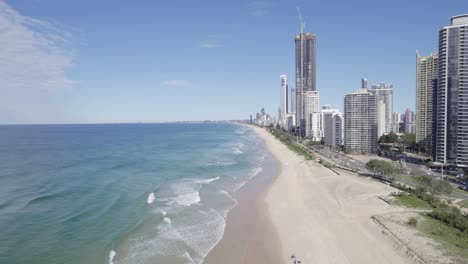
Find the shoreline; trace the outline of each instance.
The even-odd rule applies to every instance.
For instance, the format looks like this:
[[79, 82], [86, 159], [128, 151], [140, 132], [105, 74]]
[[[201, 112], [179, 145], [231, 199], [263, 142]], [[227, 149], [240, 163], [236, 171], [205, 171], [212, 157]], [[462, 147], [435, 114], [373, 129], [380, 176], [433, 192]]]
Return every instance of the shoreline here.
[[[280, 163], [267, 147], [264, 139], [255, 133], [262, 143], [267, 153], [262, 169], [262, 173], [249, 181], [232, 195], [237, 201], [237, 205], [229, 211], [227, 215], [224, 233], [221, 239], [208, 254], [202, 262], [204, 264], [216, 264], [221, 263], [226, 264], [249, 263], [281, 263], [281, 257], [277, 254], [279, 246], [277, 243], [278, 239], [272, 223], [268, 217], [266, 205], [264, 203], [264, 198], [269, 189], [276, 180], [279, 174], [280, 168]], [[246, 126], [250, 129], [255, 130], [250, 126]]]

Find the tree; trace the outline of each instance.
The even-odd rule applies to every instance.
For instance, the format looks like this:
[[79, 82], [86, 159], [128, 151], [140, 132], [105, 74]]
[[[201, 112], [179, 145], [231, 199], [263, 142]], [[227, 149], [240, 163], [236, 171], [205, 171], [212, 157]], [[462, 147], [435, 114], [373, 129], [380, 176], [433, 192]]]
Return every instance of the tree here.
[[393, 132], [392, 130], [387, 136], [387, 139], [388, 143], [393, 143], [397, 142], [398, 138], [398, 135]]
[[391, 162], [388, 162], [383, 160], [371, 159], [366, 165], [366, 167], [374, 173], [374, 176], [378, 176], [383, 178], [389, 181], [394, 181], [394, 180], [396, 176], [401, 170], [398, 166]]
[[428, 192], [433, 196], [440, 195], [449, 195], [452, 191], [452, 187], [448, 181], [438, 179], [428, 175], [420, 175], [415, 178], [416, 180], [416, 192], [420, 194], [424, 194]]
[[379, 140], [379, 143], [394, 143], [398, 141], [398, 135], [396, 134], [393, 131], [386, 135], [382, 135]]
[[412, 134], [406, 133], [402, 136], [401, 141], [402, 143], [406, 145], [414, 145], [416, 142], [416, 138], [415, 134]]

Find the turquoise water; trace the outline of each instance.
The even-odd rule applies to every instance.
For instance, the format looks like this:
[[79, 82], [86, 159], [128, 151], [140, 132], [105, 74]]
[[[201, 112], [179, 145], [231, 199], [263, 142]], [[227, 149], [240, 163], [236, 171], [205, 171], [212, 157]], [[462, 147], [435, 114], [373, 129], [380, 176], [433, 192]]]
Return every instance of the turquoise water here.
[[237, 204], [231, 195], [251, 178], [262, 173], [266, 152], [261, 142], [249, 128], [233, 124], [179, 124], [58, 125], [24, 126], [0, 126], [0, 263], [175, 263], [199, 263], [222, 237], [227, 211]]

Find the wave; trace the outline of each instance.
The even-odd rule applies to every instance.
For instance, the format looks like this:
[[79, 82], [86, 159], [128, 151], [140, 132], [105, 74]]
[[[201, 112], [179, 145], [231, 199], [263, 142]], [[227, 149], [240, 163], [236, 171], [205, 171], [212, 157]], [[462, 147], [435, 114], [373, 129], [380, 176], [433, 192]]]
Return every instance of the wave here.
[[156, 200], [155, 195], [152, 191], [148, 196], [147, 201], [148, 204], [151, 204]]
[[113, 260], [116, 255], [116, 252], [113, 250], [111, 250], [109, 254], [109, 264], [114, 264]]
[[163, 210], [160, 210], [160, 213], [164, 216], [166, 216], [167, 212]]
[[196, 180], [196, 183], [205, 184], [207, 184], [220, 179], [219, 175], [218, 177], [216, 177], [209, 179]]
[[179, 195], [172, 199], [175, 202], [180, 205], [186, 206], [190, 206], [193, 204], [195, 204], [201, 201], [198, 190], [193, 192]]
[[251, 171], [250, 178], [252, 178], [256, 176], [260, 173], [264, 171], [263, 170], [262, 167], [257, 167], [259, 168], [256, 168]]
[[167, 224], [171, 224], [172, 222], [170, 218], [168, 217], [164, 217], [163, 221], [167, 223]]
[[232, 150], [232, 154], [239, 155], [243, 154], [243, 152], [238, 148], [233, 148]]
[[165, 220], [156, 226], [157, 231], [157, 235], [151, 235], [152, 232], [141, 231], [130, 235], [123, 246], [129, 254], [125, 254], [119, 255], [119, 262], [126, 263], [145, 263], [151, 259], [157, 259], [164, 256], [169, 257], [173, 256], [179, 259], [183, 259], [184, 263], [202, 263], [204, 259], [222, 238], [225, 226], [225, 220], [216, 210], [204, 207], [188, 209], [190, 213], [177, 214], [177, 222], [170, 224]]

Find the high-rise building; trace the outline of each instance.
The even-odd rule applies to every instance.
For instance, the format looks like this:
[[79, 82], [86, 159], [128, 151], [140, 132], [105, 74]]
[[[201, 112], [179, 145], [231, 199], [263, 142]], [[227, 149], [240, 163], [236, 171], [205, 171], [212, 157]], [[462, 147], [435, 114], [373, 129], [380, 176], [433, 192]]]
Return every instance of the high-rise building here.
[[468, 167], [468, 14], [451, 17], [451, 25], [442, 28], [439, 32], [439, 52], [436, 107], [436, 126], [435, 145], [433, 148], [435, 158], [438, 162], [454, 164], [461, 167]]
[[321, 112], [322, 120], [323, 140], [325, 145], [336, 146], [340, 147], [343, 143], [343, 116], [341, 112], [337, 109], [331, 109], [329, 105], [324, 105]]
[[424, 146], [429, 151], [431, 151], [433, 127], [433, 95], [436, 88], [437, 81], [436, 81], [438, 73], [438, 54], [427, 56], [420, 56], [418, 52], [416, 52], [416, 142]]
[[415, 116], [414, 112], [410, 109], [406, 109], [405, 111], [404, 120], [404, 131], [405, 133], [414, 134], [415, 132]]
[[283, 122], [286, 117], [288, 105], [287, 99], [288, 93], [287, 80], [287, 76], [285, 75], [281, 75], [280, 78], [281, 85], [280, 90], [280, 107], [279, 122], [282, 127], [284, 124], [284, 122]]
[[377, 107], [378, 123], [377, 128], [378, 132], [377, 133], [379, 138], [384, 135], [386, 134], [386, 105], [382, 100], [378, 100]]
[[295, 113], [296, 109], [296, 89], [294, 88], [291, 89], [290, 100], [291, 100], [290, 107], [290, 111], [288, 112], [292, 113]]
[[296, 124], [299, 128], [299, 134], [304, 137], [305, 133], [305, 128], [306, 122], [304, 102], [304, 96], [306, 91], [316, 91], [316, 36], [311, 33], [302, 33], [295, 36], [296, 62]]
[[394, 112], [392, 116], [393, 127], [392, 130], [395, 133], [399, 133], [400, 131], [401, 116], [400, 113], [396, 112]]
[[362, 78], [361, 81], [361, 88], [364, 89], [368, 89], [368, 80], [366, 78]]
[[370, 91], [374, 93], [378, 96], [378, 100], [382, 101], [384, 103], [385, 107], [385, 129], [384, 133], [388, 133], [392, 131], [393, 127], [393, 122], [392, 118], [393, 112], [393, 85], [391, 84], [380, 83], [377, 85], [372, 85], [372, 89]]
[[378, 136], [378, 97], [375, 93], [371, 92], [367, 89], [358, 89], [356, 92], [344, 95], [344, 147], [346, 152], [374, 152], [377, 150]]
[[305, 129], [305, 136], [317, 141], [321, 140], [320, 125], [320, 112], [319, 95], [319, 91], [307, 91], [304, 93], [305, 113], [306, 124]]

